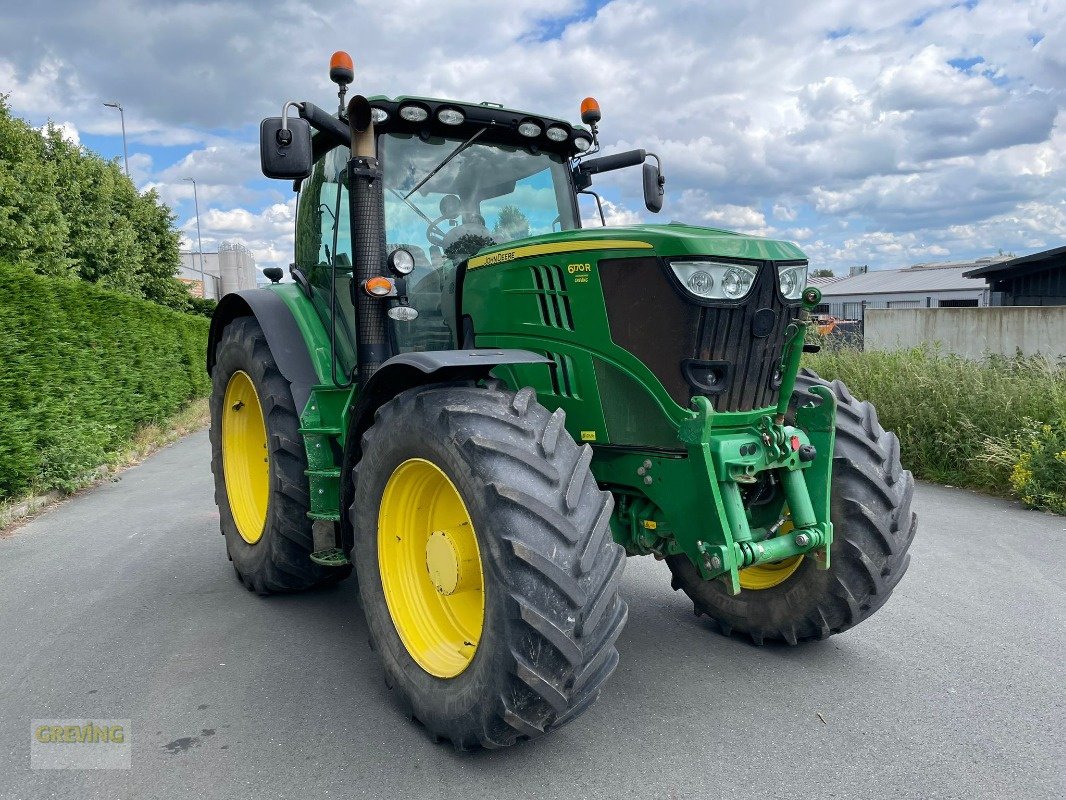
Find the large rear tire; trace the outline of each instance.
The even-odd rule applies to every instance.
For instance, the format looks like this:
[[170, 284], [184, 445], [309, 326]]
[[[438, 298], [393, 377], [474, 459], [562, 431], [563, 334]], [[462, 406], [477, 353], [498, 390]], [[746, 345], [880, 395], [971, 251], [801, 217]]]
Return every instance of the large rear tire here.
[[666, 560], [673, 574], [672, 588], [683, 590], [693, 602], [697, 615], [708, 615], [722, 634], [745, 634], [756, 644], [777, 640], [794, 645], [805, 640], [822, 639], [856, 626], [883, 606], [910, 564], [908, 551], [916, 531], [916, 516], [910, 511], [914, 485], [911, 473], [901, 467], [898, 437], [880, 427], [873, 405], [856, 400], [841, 381], [826, 382], [807, 369], [798, 376], [792, 408], [816, 398], [807, 389], [818, 384], [832, 390], [838, 402], [832, 484], [831, 517], [834, 527], [830, 570], [818, 570], [813, 560], [805, 557], [759, 572], [741, 583], [766, 588], [744, 588], [738, 596], [731, 596], [721, 581], [704, 581], [686, 556], [671, 556]]
[[562, 411], [552, 414], [537, 403], [532, 388], [514, 392], [463, 385], [411, 389], [383, 406], [362, 441], [362, 458], [353, 472], [355, 495], [350, 515], [355, 533], [354, 554], [371, 640], [382, 660], [387, 682], [408, 714], [419, 720], [434, 738], [450, 740], [457, 749], [507, 746], [539, 736], [576, 717], [594, 701], [619, 660], [615, 644], [628, 612], [617, 592], [625, 554], [612, 538], [608, 524], [613, 506], [610, 494], [600, 491], [589, 469], [591, 448], [578, 446], [564, 429]]
[[288, 381], [283, 377], [271, 353], [263, 332], [255, 317], [242, 317], [228, 324], [217, 347], [212, 377], [211, 420], [212, 469], [215, 483], [215, 500], [220, 512], [220, 527], [238, 578], [250, 590], [263, 594], [300, 590], [337, 581], [351, 572], [322, 567], [309, 560], [313, 545], [309, 507], [306, 454], [299, 431], [299, 418]]

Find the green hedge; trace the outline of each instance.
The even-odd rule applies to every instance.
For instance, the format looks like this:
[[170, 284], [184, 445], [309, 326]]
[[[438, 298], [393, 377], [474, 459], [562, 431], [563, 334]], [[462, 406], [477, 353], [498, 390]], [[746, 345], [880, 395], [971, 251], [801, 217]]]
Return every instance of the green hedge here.
[[143, 424], [161, 421], [192, 399], [209, 393], [209, 382], [205, 370], [205, 352], [209, 321], [203, 317], [172, 311], [157, 304], [72, 279], [43, 277], [26, 268], [0, 265], [0, 499], [57, 487], [70, 490], [84, 473], [107, 460]]
[[968, 360], [927, 348], [890, 352], [863, 352], [828, 344], [819, 355], [805, 356], [804, 364], [828, 380], [841, 379], [857, 397], [874, 403], [883, 426], [899, 434], [903, 464], [918, 477], [999, 494], [1013, 494], [1029, 506], [1066, 514], [1066, 364], [1037, 357], [990, 356], [982, 361]]

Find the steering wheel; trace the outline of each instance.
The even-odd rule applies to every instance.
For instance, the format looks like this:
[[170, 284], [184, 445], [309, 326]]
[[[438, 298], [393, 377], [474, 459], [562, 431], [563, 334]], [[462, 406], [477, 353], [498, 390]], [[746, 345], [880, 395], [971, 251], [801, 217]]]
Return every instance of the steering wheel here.
[[447, 216], [440, 216], [431, 222], [427, 228], [426, 233], [426, 238], [430, 244], [443, 248], [443, 244], [446, 233], [439, 225], [447, 219], [454, 219]]
[[444, 220], [454, 220], [461, 214], [461, 202], [458, 196], [450, 194], [444, 196], [440, 202], [440, 216], [431, 222], [427, 228], [426, 237], [429, 243], [443, 248], [446, 232], [439, 226]]

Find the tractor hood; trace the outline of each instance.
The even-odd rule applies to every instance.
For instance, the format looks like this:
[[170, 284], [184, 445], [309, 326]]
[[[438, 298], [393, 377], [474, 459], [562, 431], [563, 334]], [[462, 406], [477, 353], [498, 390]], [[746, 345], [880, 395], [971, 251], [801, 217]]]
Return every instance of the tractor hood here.
[[647, 249], [662, 257], [689, 256], [721, 256], [755, 260], [788, 261], [805, 260], [806, 256], [801, 249], [792, 243], [741, 234], [726, 230], [694, 226], [678, 223], [589, 228], [555, 233], [515, 241], [482, 249], [476, 256], [470, 259], [470, 266], [474, 268], [533, 253], [526, 248], [538, 248], [540, 253], [561, 253], [569, 251], [567, 245], [572, 243], [575, 250], [590, 249], [588, 245], [594, 243], [599, 250], [607, 249], [607, 242], [616, 242], [618, 249]]

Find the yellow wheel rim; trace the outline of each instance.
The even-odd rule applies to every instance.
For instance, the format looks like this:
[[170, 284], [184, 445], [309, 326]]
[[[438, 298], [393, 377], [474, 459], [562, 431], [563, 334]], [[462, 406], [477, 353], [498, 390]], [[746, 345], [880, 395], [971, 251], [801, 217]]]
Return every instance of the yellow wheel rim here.
[[[762, 590], [771, 588], [782, 583], [792, 576], [799, 567], [803, 559], [804, 555], [798, 555], [779, 561], [761, 565], [752, 566], [739, 571], [738, 575], [741, 588], [751, 590]], [[786, 521], [778, 531], [778, 535], [786, 535], [794, 529], [791, 521]]]
[[471, 518], [454, 484], [442, 470], [427, 460], [416, 458], [401, 463], [388, 479], [382, 498], [378, 522], [378, 564], [386, 601], [394, 626], [409, 654], [426, 672], [440, 678], [455, 678], [469, 666], [477, 649], [484, 623], [484, 579], [478, 544]]
[[249, 375], [242, 371], [237, 371], [230, 378], [224, 396], [222, 414], [222, 451], [224, 476], [229, 506], [240, 536], [249, 544], [256, 544], [263, 534], [267, 512], [269, 492], [269, 459], [266, 428], [261, 406], [253, 383]]

